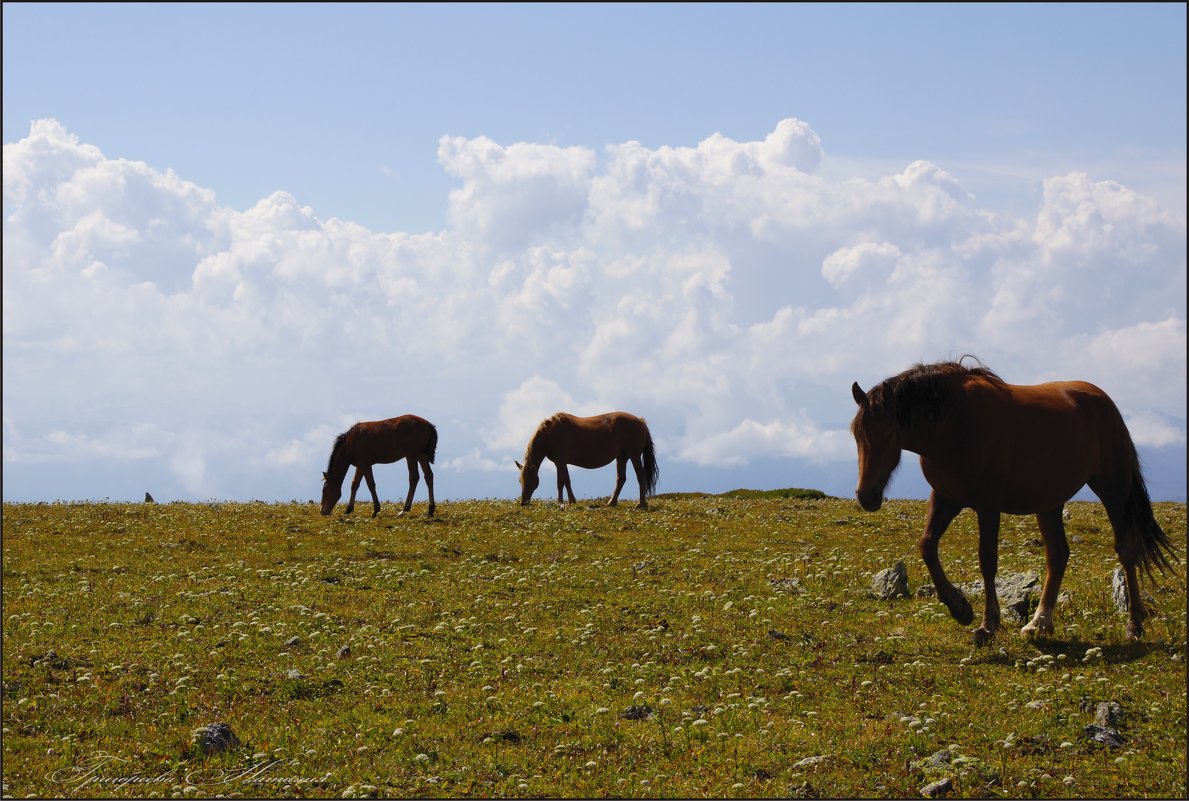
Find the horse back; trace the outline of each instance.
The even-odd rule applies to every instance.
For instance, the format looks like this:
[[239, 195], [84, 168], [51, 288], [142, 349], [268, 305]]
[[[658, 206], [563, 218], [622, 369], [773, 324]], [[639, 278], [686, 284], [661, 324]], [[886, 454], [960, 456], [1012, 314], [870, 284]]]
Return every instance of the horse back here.
[[947, 432], [947, 444], [935, 457], [922, 457], [922, 468], [933, 487], [973, 508], [996, 507], [1011, 513], [1032, 513], [1060, 506], [1096, 475], [1130, 465], [1131, 441], [1116, 405], [1099, 387], [1083, 381], [1062, 381], [1035, 385], [985, 384], [968, 385], [953, 431]]
[[409, 457], [415, 458], [427, 452], [434, 438], [434, 428], [432, 424], [417, 415], [407, 414], [383, 420], [356, 423], [348, 433], [349, 443], [353, 463], [385, 464]]
[[630, 457], [641, 454], [650, 435], [643, 419], [625, 412], [612, 412], [606, 414], [587, 417], [579, 417], [563, 413], [559, 414], [546, 450], [546, 455], [555, 461], [591, 469], [605, 466], [623, 454]]

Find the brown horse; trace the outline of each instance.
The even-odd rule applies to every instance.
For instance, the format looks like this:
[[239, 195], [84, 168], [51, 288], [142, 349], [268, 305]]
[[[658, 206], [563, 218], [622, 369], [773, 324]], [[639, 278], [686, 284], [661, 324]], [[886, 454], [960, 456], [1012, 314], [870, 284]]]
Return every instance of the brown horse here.
[[904, 449], [919, 454], [923, 475], [932, 487], [925, 528], [918, 547], [942, 601], [962, 626], [973, 622], [973, 609], [964, 595], [947, 580], [938, 556], [939, 538], [963, 507], [976, 511], [979, 527], [979, 561], [987, 595], [983, 622], [973, 635], [977, 646], [988, 642], [1001, 624], [995, 587], [1000, 514], [1036, 514], [1045, 547], [1046, 573], [1038, 610], [1020, 634], [1051, 634], [1053, 613], [1069, 554], [1062, 518], [1063, 505], [1085, 484], [1101, 499], [1114, 530], [1115, 549], [1125, 572], [1129, 618], [1126, 635], [1139, 639], [1147, 612], [1140, 596], [1136, 567], [1142, 567], [1151, 580], [1153, 565], [1165, 571], [1176, 556], [1167, 537], [1155, 519], [1132, 440], [1116, 405], [1102, 390], [1087, 382], [1067, 381], [1028, 386], [1009, 385], [986, 367], [947, 362], [915, 366], [864, 393], [856, 382], [851, 391], [859, 409], [850, 427], [858, 445], [858, 503], [866, 512], [879, 510], [886, 486]]
[[571, 504], [576, 502], [569, 478], [568, 465], [591, 469], [603, 467], [612, 461], [616, 462], [616, 486], [608, 504], [615, 507], [626, 479], [626, 462], [631, 460], [640, 488], [639, 508], [647, 509], [647, 495], [654, 494], [659, 472], [651, 436], [644, 420], [622, 411], [585, 418], [559, 412], [541, 422], [527, 446], [523, 466], [517, 461], [522, 489], [521, 504], [527, 506], [539, 482], [538, 470], [543, 460], [548, 458], [555, 464], [557, 472], [558, 502], [563, 503], [562, 493], [564, 488]]
[[434, 460], [438, 438], [436, 428], [423, 418], [413, 415], [405, 415], [380, 421], [358, 423], [336, 438], [327, 469], [323, 474], [324, 486], [322, 495], [321, 514], [328, 516], [341, 496], [342, 484], [349, 467], [355, 465], [356, 469], [346, 513], [353, 512], [356, 494], [362, 478], [366, 479], [373, 501], [375, 517], [380, 512], [380, 503], [376, 491], [372, 468], [373, 464], [385, 464], [407, 459], [409, 475], [409, 490], [402, 512], [411, 510], [413, 496], [419, 479], [418, 463], [424, 472], [429, 495], [428, 515], [432, 516], [436, 509], [433, 486], [433, 475], [430, 465]]

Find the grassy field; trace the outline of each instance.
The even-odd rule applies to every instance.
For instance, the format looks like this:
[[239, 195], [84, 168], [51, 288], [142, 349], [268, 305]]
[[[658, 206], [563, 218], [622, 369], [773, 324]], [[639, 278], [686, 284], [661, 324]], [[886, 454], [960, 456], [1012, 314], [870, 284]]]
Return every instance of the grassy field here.
[[[1078, 502], [1068, 507], [1072, 554], [1053, 639], [1023, 640], [1015, 623], [983, 649], [930, 597], [882, 601], [867, 596], [872, 574], [903, 558], [913, 591], [928, 579], [914, 549], [926, 508], [922, 501], [889, 501], [878, 514], [862, 514], [851, 501], [780, 491], [658, 497], [650, 510], [495, 501], [441, 502], [437, 517], [402, 516], [388, 503], [379, 516], [327, 517], [305, 504], [5, 504], [3, 508], [3, 791], [10, 796], [451, 796], [716, 797], [921, 796], [921, 787], [949, 776], [956, 797], [1184, 797], [1186, 793], [1186, 593], [1182, 576], [1145, 586], [1155, 608], [1142, 644], [1124, 641], [1124, 618], [1112, 605], [1110, 576], [1117, 563], [1102, 506]], [[1033, 518], [1005, 518], [999, 570], [1043, 572], [1043, 552]], [[960, 515], [942, 542], [942, 560], [957, 583], [978, 579], [974, 514]], [[1083, 730], [1106, 700], [1122, 706], [1121, 747], [1091, 741]], [[242, 744], [224, 754], [203, 756], [190, 743], [196, 726], [227, 723]], [[1159, 503], [1156, 515], [1183, 556], [1186, 540], [1186, 506]]]

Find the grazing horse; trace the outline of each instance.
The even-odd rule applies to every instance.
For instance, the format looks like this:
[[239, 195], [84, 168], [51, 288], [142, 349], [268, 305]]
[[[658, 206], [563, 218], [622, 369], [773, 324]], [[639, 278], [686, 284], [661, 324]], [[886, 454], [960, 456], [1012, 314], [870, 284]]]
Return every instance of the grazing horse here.
[[659, 472], [651, 436], [644, 419], [622, 412], [616, 412], [590, 417], [577, 417], [560, 411], [541, 422], [527, 446], [523, 466], [517, 461], [522, 489], [521, 504], [527, 506], [534, 491], [539, 485], [539, 467], [546, 457], [555, 464], [557, 472], [558, 502], [563, 503], [563, 487], [571, 504], [576, 502], [570, 481], [568, 465], [591, 469], [603, 467], [612, 461], [616, 462], [616, 486], [608, 504], [615, 507], [626, 480], [626, 463], [631, 460], [638, 481], [640, 492], [639, 508], [647, 509], [647, 495], [654, 494]]
[[409, 490], [402, 512], [411, 510], [413, 496], [419, 479], [418, 463], [424, 472], [429, 495], [428, 515], [433, 516], [436, 508], [433, 486], [433, 475], [430, 465], [434, 460], [438, 438], [436, 428], [423, 418], [413, 415], [404, 415], [386, 420], [358, 423], [336, 438], [327, 469], [323, 474], [324, 486], [322, 496], [321, 515], [329, 515], [341, 496], [342, 484], [349, 467], [355, 465], [356, 469], [346, 513], [353, 512], [356, 493], [362, 479], [366, 479], [373, 501], [375, 517], [380, 512], [380, 502], [377, 495], [371, 465], [392, 463], [407, 458], [409, 477]]
[[1138, 590], [1137, 567], [1142, 567], [1151, 580], [1153, 565], [1167, 571], [1177, 558], [1166, 535], [1156, 521], [1131, 437], [1115, 404], [1099, 387], [1076, 380], [1025, 386], [1008, 384], [986, 367], [944, 362], [915, 366], [865, 392], [855, 382], [851, 392], [859, 408], [850, 428], [857, 442], [859, 479], [856, 494], [859, 505], [869, 513], [881, 508], [884, 490], [905, 449], [919, 455], [922, 472], [932, 488], [920, 551], [941, 600], [962, 626], [974, 621], [971, 603], [946, 577], [938, 556], [938, 540], [963, 507], [976, 511], [979, 527], [979, 561], [986, 593], [984, 618], [974, 634], [975, 645], [987, 644], [1000, 626], [1000, 610], [995, 588], [1000, 514], [1036, 514], [1045, 549], [1046, 575], [1035, 617], [1021, 629], [1022, 636], [1053, 633], [1053, 613], [1069, 554], [1062, 517], [1063, 505], [1085, 484], [1101, 499], [1114, 531], [1116, 552], [1125, 572], [1129, 620], [1125, 632], [1132, 639], [1140, 638], [1147, 613]]

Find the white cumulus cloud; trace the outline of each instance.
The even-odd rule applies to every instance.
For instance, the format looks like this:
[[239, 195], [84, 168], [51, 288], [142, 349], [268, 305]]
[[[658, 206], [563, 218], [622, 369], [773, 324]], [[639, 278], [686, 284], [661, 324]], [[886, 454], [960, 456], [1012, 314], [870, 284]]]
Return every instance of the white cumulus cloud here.
[[[471, 473], [497, 473], [521, 453], [540, 418], [559, 410], [586, 415], [620, 408], [648, 418], [662, 462], [745, 466], [758, 459], [782, 459], [811, 486], [815, 464], [852, 462], [850, 381], [869, 385], [914, 363], [974, 354], [1015, 384], [1065, 377], [1090, 380], [1114, 395], [1146, 448], [1183, 448], [1186, 393], [1185, 222], [1120, 183], [1075, 173], [1050, 177], [1035, 210], [1021, 217], [981, 206], [953, 173], [923, 158], [877, 179], [821, 177], [827, 150], [809, 123], [789, 117], [754, 142], [710, 134], [692, 147], [610, 142], [603, 150], [443, 135], [436, 155], [442, 168], [462, 183], [448, 195], [449, 225], [442, 232], [374, 231], [348, 220], [328, 219], [281, 187], [244, 211], [217, 204], [214, 190], [134, 160], [109, 158], [52, 120], [34, 121], [26, 138], [4, 145], [4, 463], [34, 465], [99, 459], [170, 475], [179, 495], [314, 495], [333, 437], [355, 421], [415, 412], [439, 424], [439, 461], [459, 484]], [[36, 493], [35, 478], [12, 479], [6, 470], [5, 492]]]

